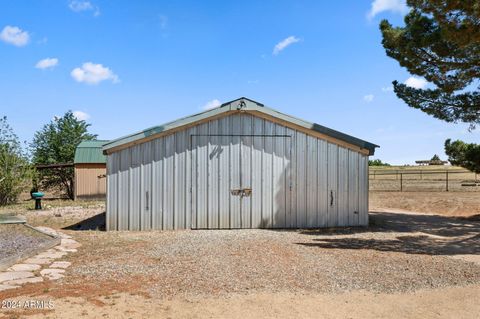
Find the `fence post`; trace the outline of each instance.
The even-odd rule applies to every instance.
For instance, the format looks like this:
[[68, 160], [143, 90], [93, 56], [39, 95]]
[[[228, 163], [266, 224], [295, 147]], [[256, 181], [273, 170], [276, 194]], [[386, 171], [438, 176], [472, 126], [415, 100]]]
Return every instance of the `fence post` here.
[[402, 193], [403, 189], [403, 173], [400, 173], [400, 190]]
[[449, 188], [448, 181], [449, 183], [448, 178], [448, 169], [446, 172], [446, 190], [448, 193], [449, 190]]

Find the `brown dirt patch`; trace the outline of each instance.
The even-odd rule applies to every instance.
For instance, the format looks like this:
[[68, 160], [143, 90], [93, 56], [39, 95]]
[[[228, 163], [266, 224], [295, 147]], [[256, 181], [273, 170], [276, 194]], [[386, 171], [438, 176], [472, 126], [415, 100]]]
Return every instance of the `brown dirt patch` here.
[[376, 192], [370, 192], [369, 204], [370, 211], [400, 210], [417, 212], [431, 214], [437, 214], [447, 216], [468, 216], [480, 214], [480, 194], [477, 192]]

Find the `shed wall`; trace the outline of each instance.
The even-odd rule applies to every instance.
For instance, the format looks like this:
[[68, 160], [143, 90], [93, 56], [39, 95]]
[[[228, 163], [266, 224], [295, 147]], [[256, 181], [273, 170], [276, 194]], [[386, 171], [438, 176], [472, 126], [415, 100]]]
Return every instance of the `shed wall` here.
[[75, 199], [101, 199], [105, 198], [106, 194], [106, 164], [75, 164], [74, 171], [75, 169], [75, 190], [74, 188], [75, 195]]
[[[203, 219], [214, 220], [211, 228], [231, 228], [232, 222], [226, 220], [225, 207], [229, 207], [229, 214], [233, 219], [244, 215], [247, 221], [244, 227], [252, 228], [265, 227], [305, 228], [368, 225], [368, 156], [309, 135], [286, 126], [248, 114], [236, 113], [195, 126], [107, 155], [107, 182], [108, 186], [107, 207], [107, 230], [187, 229], [198, 225], [198, 207], [193, 207], [198, 201], [196, 197], [203, 197], [202, 204], [215, 203], [210, 209], [202, 208]], [[210, 170], [216, 171], [223, 165], [234, 165], [230, 172], [236, 174], [235, 169], [241, 167], [242, 157], [249, 156], [245, 173], [279, 160], [285, 161], [287, 157], [271, 157], [275, 154], [285, 152], [284, 142], [265, 143], [265, 139], [253, 138], [245, 143], [251, 143], [246, 152], [236, 155], [240, 147], [234, 142], [237, 135], [289, 135], [291, 153], [285, 171], [291, 184], [281, 188], [270, 188], [259, 196], [253, 196], [245, 201], [254, 213], [245, 215], [243, 207], [227, 201], [228, 194], [233, 186], [231, 181], [223, 178], [211, 178]], [[232, 144], [228, 149], [230, 159], [224, 156], [206, 166], [197, 165], [197, 157], [208, 158], [216, 144]], [[269, 187], [268, 177], [243, 175], [239, 178], [251, 180], [252, 188], [264, 189]], [[207, 148], [192, 148], [193, 135], [223, 135], [209, 138]], [[271, 217], [272, 222], [254, 223], [259, 217], [254, 212], [266, 217], [271, 210], [282, 212], [279, 224], [274, 222], [275, 215]], [[195, 182], [200, 173], [205, 175], [202, 180], [209, 181], [205, 189], [196, 187], [192, 194], [192, 180]], [[274, 199], [280, 196], [285, 204], [279, 205]]]

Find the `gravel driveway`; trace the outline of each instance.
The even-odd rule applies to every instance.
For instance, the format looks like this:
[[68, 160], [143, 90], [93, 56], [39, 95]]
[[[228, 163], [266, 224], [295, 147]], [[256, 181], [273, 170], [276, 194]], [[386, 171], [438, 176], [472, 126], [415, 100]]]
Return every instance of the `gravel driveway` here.
[[33, 230], [21, 224], [2, 224], [0, 227], [0, 262], [2, 260], [21, 253], [26, 250], [35, 248], [42, 244], [52, 240], [52, 238], [41, 233]]
[[469, 255], [478, 257], [480, 248], [479, 236], [480, 222], [439, 216], [379, 213], [371, 215], [373, 226], [367, 229], [353, 229], [308, 231], [236, 230], [145, 232], [73, 232], [70, 233], [85, 246], [73, 258], [72, 274], [62, 283], [75, 289], [90, 282], [95, 283], [95, 290], [141, 292], [160, 297], [185, 296], [213, 296], [231, 293], [270, 292], [340, 292], [360, 290], [382, 293], [408, 292], [420, 289], [467, 285], [480, 283], [480, 265], [451, 257]]

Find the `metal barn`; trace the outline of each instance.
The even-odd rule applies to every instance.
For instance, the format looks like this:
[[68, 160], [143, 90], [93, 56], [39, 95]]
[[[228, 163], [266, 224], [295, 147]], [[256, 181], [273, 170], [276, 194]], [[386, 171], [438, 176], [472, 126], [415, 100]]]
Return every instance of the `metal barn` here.
[[76, 148], [74, 160], [74, 199], [104, 199], [106, 195], [106, 158], [102, 151], [102, 145], [109, 141], [101, 140], [97, 140], [93, 141], [82, 141]]
[[276, 111], [247, 98], [240, 98], [216, 108], [109, 142], [102, 147], [107, 157], [107, 205], [106, 224], [108, 230], [279, 228], [306, 228], [352, 226], [364, 226], [368, 224], [368, 156], [374, 153], [376, 145], [317, 124], [313, 124]]

